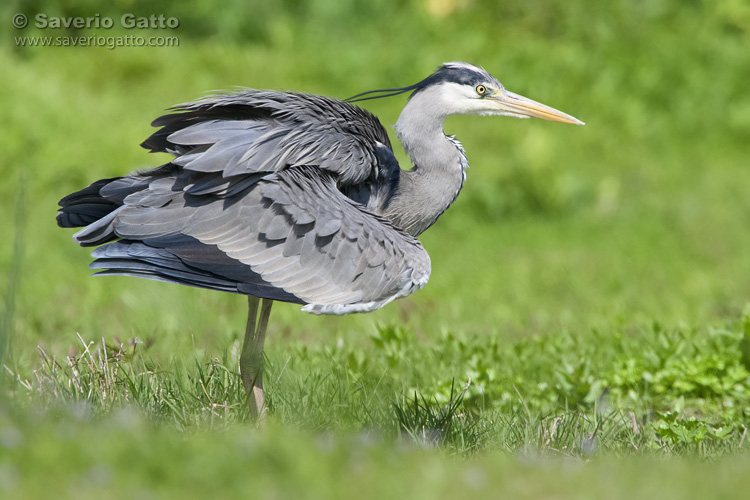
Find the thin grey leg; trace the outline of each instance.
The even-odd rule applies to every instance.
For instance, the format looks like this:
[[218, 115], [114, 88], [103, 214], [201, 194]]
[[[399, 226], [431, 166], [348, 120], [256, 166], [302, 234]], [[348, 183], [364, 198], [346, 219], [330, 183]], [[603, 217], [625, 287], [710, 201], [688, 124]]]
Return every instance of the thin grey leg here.
[[[252, 415], [260, 422], [264, 419], [266, 411], [262, 381], [263, 375], [263, 348], [267, 326], [273, 301], [268, 299], [260, 299], [248, 295], [248, 318], [242, 352], [240, 358], [240, 372], [242, 381], [249, 398], [249, 404]], [[260, 314], [258, 317], [258, 307], [261, 303]]]

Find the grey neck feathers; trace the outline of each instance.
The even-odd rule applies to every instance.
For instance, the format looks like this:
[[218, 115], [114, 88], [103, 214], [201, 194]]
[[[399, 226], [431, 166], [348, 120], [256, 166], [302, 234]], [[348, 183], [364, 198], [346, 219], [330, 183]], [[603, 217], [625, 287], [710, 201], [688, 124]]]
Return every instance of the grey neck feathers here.
[[446, 108], [437, 102], [441, 97], [439, 91], [433, 92], [428, 89], [414, 95], [403, 110], [395, 126], [397, 136], [403, 145], [414, 166], [411, 171], [401, 171], [398, 189], [383, 214], [396, 225], [412, 235], [418, 235], [432, 225], [438, 218], [455, 200], [462, 187], [468, 163], [459, 142], [443, 133], [443, 126], [446, 115], [438, 111]]

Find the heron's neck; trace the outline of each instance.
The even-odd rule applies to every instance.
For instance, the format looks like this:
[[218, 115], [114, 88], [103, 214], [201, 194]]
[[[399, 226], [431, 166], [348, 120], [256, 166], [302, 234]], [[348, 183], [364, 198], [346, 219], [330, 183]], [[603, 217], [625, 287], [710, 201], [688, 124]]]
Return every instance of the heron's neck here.
[[410, 100], [402, 112], [395, 126], [397, 136], [403, 145], [414, 166], [413, 170], [401, 172], [398, 189], [386, 210], [384, 215], [407, 232], [416, 236], [432, 225], [457, 197], [465, 179], [465, 169], [469, 166], [459, 142], [443, 133], [443, 126], [446, 116], [435, 110], [441, 106], [435, 106], [428, 95], [419, 93]]

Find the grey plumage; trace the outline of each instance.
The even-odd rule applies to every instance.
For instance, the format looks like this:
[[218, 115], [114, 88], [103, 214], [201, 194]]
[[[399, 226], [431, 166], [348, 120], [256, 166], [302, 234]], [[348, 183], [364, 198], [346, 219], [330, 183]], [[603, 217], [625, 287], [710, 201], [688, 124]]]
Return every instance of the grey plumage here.
[[[374, 116], [350, 104], [318, 96], [295, 93], [248, 91], [220, 95], [176, 108], [182, 112], [163, 116], [153, 123], [163, 127], [142, 144], [151, 150], [174, 153], [176, 160], [149, 172], [100, 181], [62, 200], [57, 222], [64, 227], [86, 225], [73, 239], [85, 247], [120, 239], [95, 250], [91, 267], [103, 274], [129, 275], [303, 304], [308, 312], [339, 314], [372, 310], [424, 286], [430, 274], [430, 261], [419, 241], [374, 213], [385, 205], [397, 183], [376, 184], [368, 181], [392, 180], [398, 171], [386, 132]], [[363, 203], [343, 195], [342, 190]]]
[[[431, 225], [455, 200], [464, 183], [468, 162], [459, 142], [443, 133], [444, 119], [453, 114], [503, 115], [521, 118], [532, 116], [581, 125], [575, 118], [507, 91], [494, 77], [481, 68], [465, 63], [446, 63], [427, 79], [408, 87], [368, 92], [346, 101], [301, 93], [246, 89], [215, 95], [176, 107], [152, 123], [159, 129], [141, 144], [146, 150], [173, 154], [174, 160], [153, 170], [98, 181], [62, 199], [56, 221], [63, 227], [83, 227], [73, 238], [81, 246], [97, 246], [91, 267], [106, 275], [128, 275], [300, 304], [309, 312], [331, 314], [372, 311], [425, 286], [430, 274], [430, 258], [416, 237]], [[262, 409], [261, 350], [271, 303], [264, 301], [256, 328], [257, 299], [250, 298], [250, 317], [241, 363], [245, 388], [256, 395], [257, 413]], [[394, 128], [413, 163], [411, 171], [400, 170], [387, 134], [376, 117], [351, 102], [413, 91]]]

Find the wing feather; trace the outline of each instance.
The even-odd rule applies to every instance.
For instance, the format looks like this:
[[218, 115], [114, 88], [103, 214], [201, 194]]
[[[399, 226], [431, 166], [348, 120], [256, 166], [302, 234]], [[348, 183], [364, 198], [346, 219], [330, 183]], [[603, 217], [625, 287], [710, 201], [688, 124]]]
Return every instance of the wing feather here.
[[[230, 200], [206, 196], [200, 205], [188, 206], [190, 196], [181, 191], [172, 191], [169, 183], [160, 183], [150, 196], [132, 200], [155, 200], [172, 193], [172, 201], [165, 207], [151, 207], [138, 204], [122, 206], [112, 223], [116, 234], [127, 241], [159, 241], [165, 247], [157, 250], [142, 242], [129, 250], [127, 259], [119, 252], [109, 253], [106, 245], [95, 252], [97, 269], [112, 269], [120, 274], [126, 271], [128, 258], [133, 260], [132, 273], [142, 275], [148, 271], [161, 278], [207, 287], [214, 278], [225, 290], [227, 281], [236, 280], [236, 292], [264, 289], [267, 296], [286, 297], [304, 304], [308, 312], [341, 314], [376, 309], [423, 286], [429, 277], [429, 257], [417, 240], [344, 196], [338, 189], [334, 175], [314, 167], [300, 167], [268, 175]], [[203, 272], [207, 277], [201, 285], [193, 274]], [[186, 260], [181, 267], [170, 260], [175, 257]], [[301, 213], [314, 222], [298, 223]], [[195, 242], [188, 253], [184, 249], [185, 241]], [[244, 277], [245, 282], [232, 276]]]
[[[378, 168], [395, 162], [387, 133], [377, 118], [368, 112], [352, 104], [322, 96], [293, 92], [279, 92], [244, 89], [239, 91], [219, 94], [175, 107], [176, 113], [165, 115], [154, 121], [153, 126], [162, 127], [144, 142], [143, 146], [153, 151], [169, 152], [177, 156], [175, 163], [193, 171], [208, 172], [221, 172], [226, 177], [257, 172], [275, 172], [291, 167], [313, 165], [337, 175], [337, 182], [343, 185], [358, 184], [379, 173]], [[383, 162], [384, 153], [389, 161]]]

